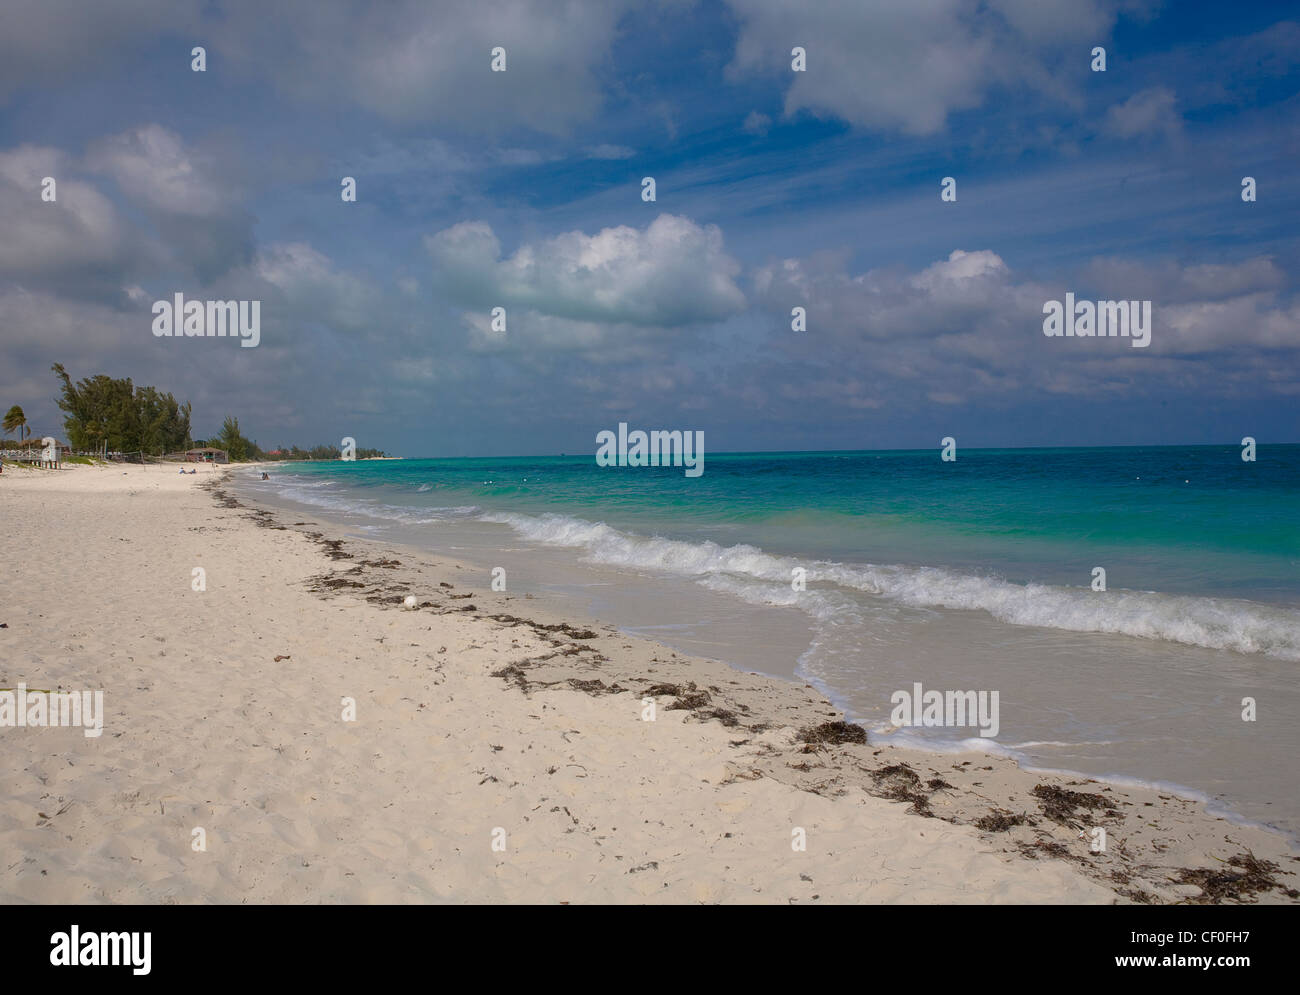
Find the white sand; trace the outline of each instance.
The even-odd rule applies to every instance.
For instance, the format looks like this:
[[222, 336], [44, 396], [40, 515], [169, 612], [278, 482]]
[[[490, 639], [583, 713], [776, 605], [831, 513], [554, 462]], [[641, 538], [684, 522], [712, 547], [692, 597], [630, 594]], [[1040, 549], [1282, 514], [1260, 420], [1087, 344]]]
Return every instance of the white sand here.
[[[223, 472], [210, 466], [183, 478], [172, 468], [77, 467], [43, 472], [4, 469], [0, 494], [0, 686], [104, 690], [106, 718], [99, 739], [72, 728], [0, 728], [0, 902], [900, 902], [1112, 902], [1117, 894], [1064, 860], [1024, 860], [973, 827], [918, 817], [851, 784], [835, 798], [812, 793], [763, 770], [789, 762], [795, 730], [781, 726], [753, 735], [659, 705], [656, 721], [641, 721], [641, 694], [588, 694], [562, 683], [525, 692], [491, 673], [547, 654], [576, 667], [593, 656], [588, 641], [487, 620], [479, 612], [403, 611], [368, 603], [346, 588], [322, 599], [309, 579], [354, 568], [299, 531], [258, 527], [245, 510], [221, 507], [200, 485]], [[600, 645], [622, 671], [654, 674], [670, 651], [602, 629]], [[454, 565], [423, 565], [417, 594], [451, 610], [465, 607]], [[763, 677], [736, 681], [786, 708], [832, 711], [814, 692]], [[357, 721], [341, 720], [343, 697], [356, 699]], [[206, 592], [191, 590], [192, 568], [206, 570]], [[191, 848], [195, 828], [206, 831], [206, 852]], [[806, 852], [791, 849], [796, 829], [806, 832]], [[505, 851], [492, 849], [495, 830], [504, 830]], [[514, 597], [506, 610], [525, 613], [528, 602]], [[672, 653], [672, 667], [697, 666]]]

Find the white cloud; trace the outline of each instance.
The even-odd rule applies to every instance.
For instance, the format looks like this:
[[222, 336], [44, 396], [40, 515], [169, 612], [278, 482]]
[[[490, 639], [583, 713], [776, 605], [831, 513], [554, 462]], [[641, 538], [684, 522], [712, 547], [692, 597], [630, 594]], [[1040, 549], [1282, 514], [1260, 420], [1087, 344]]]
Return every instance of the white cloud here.
[[989, 6], [998, 12], [1019, 35], [1033, 44], [1072, 43], [1091, 49], [1093, 42], [1108, 35], [1113, 25], [1115, 5], [1095, 2], [1045, 2], [1041, 0], [989, 0]]
[[[447, 295], [477, 312], [466, 319], [487, 344], [499, 340], [488, 331], [484, 316], [494, 306], [507, 307], [509, 327], [528, 327], [530, 340], [544, 347], [595, 348], [621, 328], [623, 336], [639, 334], [634, 329], [667, 329], [720, 320], [745, 308], [745, 297], [734, 281], [741, 267], [724, 251], [722, 234], [716, 226], [700, 226], [686, 218], [662, 214], [643, 230], [620, 225], [590, 235], [575, 230], [541, 242], [520, 245], [511, 256], [503, 258], [500, 243], [492, 228], [484, 222], [464, 222], [425, 239], [434, 264], [434, 281]], [[516, 320], [531, 312], [524, 323]]]
[[[788, 116], [804, 109], [819, 116], [834, 116], [863, 127], [924, 135], [942, 130], [950, 113], [981, 106], [992, 87], [1012, 85], [1060, 100], [1074, 99], [1059, 81], [1059, 56], [1072, 47], [1086, 54], [1089, 47], [1106, 41], [1121, 5], [1115, 0], [917, 0], [894, 4], [839, 0], [797, 5], [777, 0], [728, 0], [741, 24], [734, 60], [727, 69], [732, 78], [765, 72], [789, 80], [784, 106]], [[799, 45], [807, 51], [807, 72], [791, 71], [791, 49]]]
[[1248, 294], [1224, 301], [1200, 301], [1164, 308], [1160, 313], [1162, 325], [1169, 330], [1167, 351], [1182, 354], [1230, 351], [1246, 349], [1257, 355], [1259, 349], [1283, 349], [1293, 351], [1300, 347], [1300, 306], [1279, 307], [1275, 294]]
[[[11, 277], [40, 278], [64, 275], [86, 280], [101, 273], [114, 286], [144, 258], [144, 247], [107, 198], [93, 186], [75, 178], [70, 160], [58, 150], [27, 145], [0, 154], [0, 232], [0, 274]], [[42, 201], [42, 179], [47, 176], [55, 178], [56, 201]]]
[[[97, 70], [116, 58], [122, 58], [139, 49], [163, 33], [186, 32], [198, 22], [200, 3], [196, 0], [116, 0], [112, 3], [88, 3], [83, 0], [5, 0], [0, 38], [0, 99], [21, 87], [60, 84]], [[176, 44], [177, 61], [187, 65], [190, 44]]]
[[1000, 284], [1008, 277], [1009, 270], [1004, 261], [994, 252], [987, 250], [969, 252], [962, 250], [953, 250], [946, 261], [936, 262], [915, 276], [911, 282], [913, 286], [937, 295], [948, 293], [970, 294], [972, 282], [983, 281]]
[[242, 209], [243, 193], [219, 162], [187, 145], [179, 135], [157, 124], [149, 124], [92, 142], [85, 159], [88, 169], [111, 178], [125, 196], [148, 215], [171, 257], [189, 265], [204, 282], [248, 262], [253, 252], [252, 218]]
[[1125, 101], [1108, 108], [1102, 126], [1104, 132], [1120, 138], [1130, 138], [1140, 136], [1162, 136], [1173, 138], [1181, 133], [1182, 120], [1176, 109], [1176, 95], [1169, 87], [1157, 86], [1140, 91]]
[[[207, 25], [205, 34], [238, 71], [270, 76], [282, 90], [306, 101], [354, 103], [388, 120], [406, 123], [440, 123], [478, 132], [500, 132], [519, 125], [558, 135], [593, 116], [601, 101], [596, 72], [614, 40], [616, 27], [631, 0], [568, 0], [563, 4], [509, 0], [487, 4], [474, 0], [398, 0], [380, 5], [351, 3], [344, 0], [281, 0], [273, 5], [256, 0], [232, 0], [223, 20]], [[507, 71], [491, 72], [492, 49], [505, 48]]]
[[87, 164], [91, 169], [111, 176], [126, 195], [144, 206], [173, 214], [204, 216], [231, 209], [234, 198], [233, 193], [220, 179], [214, 165], [188, 149], [178, 135], [157, 124], [149, 124], [93, 143], [87, 155]]
[[1232, 263], [1193, 264], [1181, 265], [1172, 261], [1155, 262], [1106, 257], [1091, 261], [1082, 272], [1089, 285], [1104, 290], [1107, 297], [1158, 299], [1170, 303], [1216, 301], [1266, 291], [1281, 291], [1287, 284], [1287, 277], [1271, 257], [1259, 256]]
[[267, 246], [259, 252], [251, 268], [252, 276], [276, 289], [278, 293], [266, 306], [272, 318], [278, 313], [287, 321], [316, 323], [339, 331], [360, 332], [370, 328], [384, 317], [385, 299], [378, 289], [356, 275], [339, 269], [328, 257], [306, 243], [284, 243]]
[[[1154, 388], [1204, 391], [1207, 395], [1236, 389], [1270, 369], [1290, 372], [1258, 388], [1285, 394], [1300, 377], [1300, 305], [1278, 299], [1282, 277], [1271, 259], [1257, 258], [1234, 264], [1140, 264], [1114, 259], [1095, 260], [1075, 281], [1046, 285], [1019, 276], [994, 251], [959, 251], [914, 273], [896, 267], [851, 274], [840, 257], [831, 255], [775, 261], [754, 273], [758, 304], [770, 313], [787, 356], [789, 396], [822, 397], [855, 408], [881, 395], [946, 404], [1026, 398], [1037, 392], [1086, 396], [1096, 392], [1140, 396]], [[1042, 334], [1043, 303], [1060, 298], [1070, 288], [1082, 299], [1151, 299], [1154, 316], [1150, 347], [1136, 351], [1126, 339], [1049, 339]], [[788, 332], [791, 307], [807, 308], [807, 332]], [[1184, 356], [1216, 354], [1216, 363], [1187, 367]]]
[[[302, 100], [329, 106], [342, 102], [364, 108], [390, 121], [446, 124], [481, 133], [525, 126], [547, 133], [562, 134], [594, 115], [601, 101], [597, 72], [608, 55], [619, 22], [633, 0], [496, 0], [492, 4], [471, 0], [392, 0], [381, 5], [344, 0], [225, 0], [214, 14], [199, 0], [114, 0], [113, 4], [79, 0], [6, 0], [0, 42], [0, 100], [23, 86], [60, 83], [125, 63], [165, 38], [181, 71], [188, 72], [191, 46], [203, 45], [208, 51], [209, 70], [273, 82], [280, 90]], [[490, 72], [491, 50], [499, 46], [507, 50], [507, 71]]]

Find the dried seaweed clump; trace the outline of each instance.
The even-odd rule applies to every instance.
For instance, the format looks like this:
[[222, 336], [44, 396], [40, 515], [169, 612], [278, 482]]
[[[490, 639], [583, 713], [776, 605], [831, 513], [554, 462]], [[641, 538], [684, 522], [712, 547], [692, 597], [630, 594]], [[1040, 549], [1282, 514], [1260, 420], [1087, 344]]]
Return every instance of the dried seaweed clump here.
[[1276, 863], [1255, 857], [1253, 853], [1248, 851], [1227, 859], [1226, 864], [1239, 870], [1185, 869], [1179, 870], [1178, 883], [1201, 887], [1202, 895], [1187, 900], [1194, 904], [1220, 904], [1225, 902], [1251, 904], [1255, 895], [1277, 888], [1290, 899], [1300, 898], [1300, 891], [1285, 886], [1273, 876], [1281, 870]]
[[1026, 816], [1022, 814], [1014, 814], [1006, 810], [994, 809], [988, 814], [975, 821], [974, 825], [979, 829], [986, 832], [1005, 832], [1015, 826], [1023, 825], [1026, 821]]
[[676, 699], [666, 710], [693, 710], [702, 708], [710, 703], [712, 699], [708, 692], [697, 688], [695, 682], [689, 682], [684, 685], [666, 684], [656, 684], [647, 689], [645, 694], [652, 697], [665, 696], [675, 696]]
[[800, 742], [817, 745], [838, 745], [844, 743], [867, 744], [867, 732], [862, 726], [841, 721], [823, 723], [815, 727], [808, 727], [799, 731]]
[[882, 797], [911, 803], [909, 810], [919, 815], [932, 818], [936, 817], [929, 805], [930, 797], [921, 788], [920, 778], [910, 766], [904, 763], [899, 763], [886, 766], [870, 773], [875, 783], [873, 794]]
[[1044, 815], [1056, 822], [1066, 825], [1071, 824], [1075, 818], [1081, 818], [1085, 822], [1091, 822], [1091, 815], [1087, 813], [1080, 814], [1077, 809], [1106, 809], [1111, 807], [1111, 803], [1100, 794], [1095, 794], [1076, 792], [1056, 786], [1038, 784], [1032, 791], [1033, 795], [1039, 799]]
[[603, 694], [615, 694], [626, 690], [616, 683], [608, 686], [598, 679], [586, 680], [575, 678], [568, 678], [567, 683], [575, 689], [596, 696]]

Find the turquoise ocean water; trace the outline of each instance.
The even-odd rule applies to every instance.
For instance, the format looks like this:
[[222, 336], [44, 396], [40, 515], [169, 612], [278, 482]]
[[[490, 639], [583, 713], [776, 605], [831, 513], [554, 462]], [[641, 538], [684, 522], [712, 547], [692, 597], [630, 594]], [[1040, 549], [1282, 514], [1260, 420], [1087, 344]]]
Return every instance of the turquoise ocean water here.
[[[809, 636], [789, 668], [875, 730], [887, 725], [890, 692], [921, 680], [927, 688], [1001, 689], [1003, 719], [997, 745], [1029, 764], [1183, 786], [1238, 814], [1294, 831], [1300, 829], [1293, 722], [1300, 693], [1300, 445], [1260, 445], [1255, 462], [1243, 462], [1239, 446], [959, 451], [955, 463], [927, 451], [706, 454], [704, 475], [689, 479], [680, 467], [601, 467], [586, 456], [287, 464], [268, 483], [242, 486], [438, 550], [469, 534], [489, 562], [493, 547], [537, 547], [605, 572], [619, 571], [685, 603], [702, 596], [754, 618], [798, 618]], [[907, 730], [911, 744], [943, 749], [969, 745], [970, 730]], [[732, 632], [709, 654], [747, 667], [749, 647]], [[1257, 698], [1259, 720], [1242, 722], [1241, 698]], [[1105, 570], [1106, 591], [1092, 589], [1097, 566]], [[791, 583], [804, 570], [806, 589]]]

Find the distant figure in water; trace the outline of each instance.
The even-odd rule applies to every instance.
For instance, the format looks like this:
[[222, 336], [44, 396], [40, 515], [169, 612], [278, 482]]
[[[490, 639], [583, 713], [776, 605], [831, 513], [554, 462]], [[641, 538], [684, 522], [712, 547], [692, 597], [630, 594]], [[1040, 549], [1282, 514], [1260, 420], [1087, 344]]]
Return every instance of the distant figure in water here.
[[263, 472], [261, 478], [263, 480], [269, 480], [269, 476], [267, 472]]

